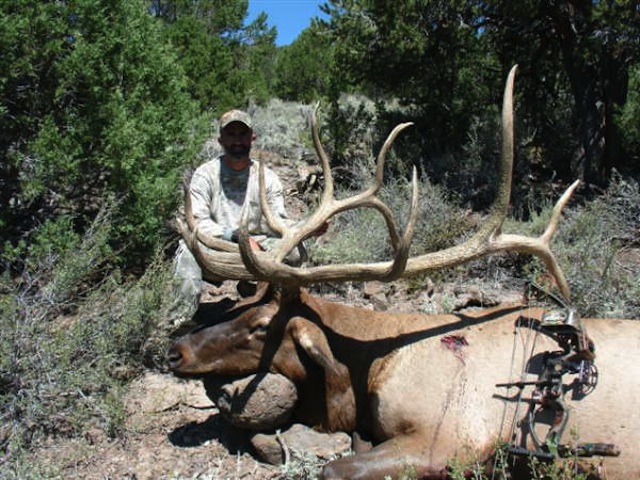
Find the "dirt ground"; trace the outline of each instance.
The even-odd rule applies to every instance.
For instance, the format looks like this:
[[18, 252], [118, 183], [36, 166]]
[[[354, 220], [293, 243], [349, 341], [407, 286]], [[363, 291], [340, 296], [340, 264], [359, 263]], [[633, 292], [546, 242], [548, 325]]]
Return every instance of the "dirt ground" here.
[[[98, 428], [85, 432], [84, 438], [76, 440], [51, 439], [49, 444], [36, 452], [38, 464], [48, 463], [62, 470], [52, 476], [66, 479], [111, 480], [215, 480], [255, 479], [260, 480], [283, 478], [282, 469], [258, 461], [246, 451], [250, 448], [248, 434], [234, 427], [224, 420], [215, 405], [207, 396], [201, 380], [177, 378], [169, 372], [148, 371], [130, 384], [126, 396], [125, 430], [116, 440], [108, 438], [104, 431]], [[205, 286], [202, 303], [213, 303], [225, 298], [238, 298], [234, 282], [226, 282], [219, 287]], [[182, 330], [188, 331], [188, 326], [183, 326]]]
[[50, 463], [62, 466], [61, 478], [130, 480], [175, 479], [268, 479], [280, 477], [280, 469], [258, 462], [241, 449], [246, 440], [222, 419], [214, 405], [206, 396], [200, 381], [176, 379], [169, 374], [148, 372], [132, 384], [128, 395], [127, 408], [126, 431], [121, 439], [111, 441], [99, 430], [86, 432], [84, 441], [53, 442], [38, 452], [39, 462], [50, 458]]

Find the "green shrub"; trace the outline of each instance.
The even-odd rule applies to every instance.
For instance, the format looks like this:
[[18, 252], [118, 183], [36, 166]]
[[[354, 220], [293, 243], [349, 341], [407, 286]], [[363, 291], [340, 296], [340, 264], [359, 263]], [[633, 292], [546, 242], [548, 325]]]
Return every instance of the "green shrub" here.
[[124, 280], [117, 270], [103, 271], [104, 266], [109, 264], [111, 253], [107, 245], [111, 226], [110, 212], [102, 212], [83, 236], [68, 239], [61, 245], [53, 245], [50, 235], [42, 235], [42, 242], [32, 245], [20, 279], [12, 280], [5, 275], [0, 286], [0, 328], [3, 334], [0, 340], [0, 411], [3, 421], [0, 431], [0, 449], [19, 479], [21, 452], [48, 436], [76, 436], [93, 427], [101, 429], [109, 436], [118, 436], [123, 429], [125, 416], [123, 394], [125, 385], [145, 367], [158, 367], [166, 347], [169, 326], [166, 322], [172, 307], [172, 271], [160, 255], [156, 255], [144, 275], [137, 281]]
[[640, 65], [636, 64], [629, 69], [629, 77], [628, 98], [624, 105], [616, 114], [616, 121], [619, 122], [619, 132], [621, 133], [623, 150], [629, 157], [624, 165], [636, 169], [640, 166]]
[[189, 97], [186, 78], [158, 22], [149, 14], [144, 1], [114, 1], [107, 6], [98, 0], [75, 2], [30, 2], [22, 1], [3, 3], [0, 9], [0, 25], [8, 32], [0, 37], [0, 44], [7, 53], [0, 62], [0, 96], [4, 115], [0, 116], [0, 161], [3, 181], [0, 197], [0, 242], [14, 248], [22, 242], [33, 244], [32, 231], [58, 217], [73, 215], [72, 231], [82, 232], [111, 197], [119, 200], [109, 243], [117, 252], [121, 264], [135, 265], [165, 241], [164, 225], [177, 206], [177, 188], [184, 166], [192, 162], [200, 145], [203, 124], [198, 104]]
[[[599, 197], [588, 203], [582, 208], [570, 209], [566, 219], [561, 224], [557, 241], [554, 245], [568, 279], [572, 291], [573, 301], [583, 316], [612, 316], [630, 318], [640, 318], [640, 251], [637, 246], [640, 239], [640, 190], [637, 182], [616, 176], [603, 196]], [[631, 261], [624, 260], [627, 252], [631, 253]]]
[[[571, 203], [565, 209], [552, 242], [552, 248], [571, 288], [572, 304], [582, 316], [638, 318], [640, 314], [640, 251], [638, 247], [640, 227], [640, 190], [636, 181], [616, 175], [607, 191], [601, 196], [577, 206]], [[498, 268], [509, 269], [513, 278], [535, 281], [547, 270], [537, 258], [510, 254], [482, 260], [482, 265], [488, 275], [494, 275]], [[507, 220], [504, 231], [533, 236], [541, 235], [548, 223], [554, 203], [548, 201], [539, 210], [531, 209], [529, 221]], [[625, 260], [627, 252], [630, 261]]]

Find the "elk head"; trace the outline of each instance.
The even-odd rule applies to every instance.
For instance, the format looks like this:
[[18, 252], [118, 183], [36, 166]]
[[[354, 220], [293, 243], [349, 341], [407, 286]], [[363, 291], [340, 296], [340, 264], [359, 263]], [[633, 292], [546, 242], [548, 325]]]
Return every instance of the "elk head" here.
[[[307, 293], [277, 288], [266, 282], [260, 282], [255, 295], [240, 300], [231, 308], [222, 314], [215, 325], [200, 327], [172, 343], [168, 355], [168, 365], [177, 374], [192, 375], [212, 374], [226, 376], [244, 376], [260, 371], [268, 371], [285, 374], [291, 381], [300, 382], [307, 380], [310, 373], [297, 351], [304, 351], [308, 359], [323, 371], [323, 379], [332, 398], [340, 398], [343, 404], [353, 405], [353, 398], [348, 381], [343, 381], [347, 376], [346, 368], [335, 359], [318, 321], [319, 317], [310, 304]], [[310, 382], [316, 387], [323, 381], [316, 379]]]
[[269, 325], [278, 311], [280, 297], [269, 284], [262, 282], [254, 295], [242, 299], [221, 314], [216, 325], [199, 327], [173, 343], [168, 354], [169, 368], [183, 374], [202, 374], [213, 372], [222, 375], [246, 375], [256, 372], [260, 363], [260, 358]]

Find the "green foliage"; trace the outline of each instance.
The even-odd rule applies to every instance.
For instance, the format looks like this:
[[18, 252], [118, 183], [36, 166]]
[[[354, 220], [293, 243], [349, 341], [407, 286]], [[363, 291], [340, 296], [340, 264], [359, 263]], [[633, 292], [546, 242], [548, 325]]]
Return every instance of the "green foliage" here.
[[587, 2], [575, 5], [570, 2], [541, 3], [529, 1], [515, 3], [498, 0], [489, 3], [493, 16], [487, 31], [505, 61], [521, 65], [521, 90], [523, 97], [524, 115], [530, 117], [537, 132], [534, 141], [551, 155], [548, 167], [566, 179], [579, 177], [596, 184], [605, 184], [613, 168], [619, 168], [627, 161], [620, 151], [619, 129], [612, 117], [617, 105], [624, 105], [627, 99], [629, 67], [638, 63], [637, 43], [639, 11], [629, 3]]
[[324, 127], [321, 132], [324, 145], [328, 147], [332, 154], [333, 165], [338, 168], [341, 175], [338, 179], [341, 183], [346, 183], [348, 188], [357, 188], [358, 174], [355, 181], [351, 179], [350, 170], [358, 171], [359, 167], [358, 160], [372, 155], [373, 142], [378, 141], [382, 134], [378, 129], [378, 119], [376, 105], [368, 98], [361, 95], [345, 95], [333, 100], [326, 112], [321, 110], [322, 119], [318, 122]]
[[537, 480], [588, 480], [592, 476], [584, 473], [578, 473], [573, 465], [569, 461], [561, 462], [555, 462], [545, 463], [533, 457], [530, 462], [530, 468], [533, 473], [532, 479]]
[[330, 27], [335, 40], [337, 70], [348, 77], [352, 84], [363, 85], [367, 94], [373, 95], [375, 99], [387, 97], [397, 98], [401, 104], [411, 108], [406, 114], [417, 123], [418, 134], [427, 140], [424, 151], [439, 152], [446, 151], [445, 145], [460, 145], [468, 128], [468, 119], [480, 114], [488, 99], [495, 95], [495, 59], [490, 48], [484, 44], [484, 36], [478, 35], [479, 21], [477, 9], [473, 4], [446, 4], [427, 0], [401, 3], [380, 0], [376, 1], [332, 1]]
[[222, 109], [235, 102], [234, 92], [229, 89], [230, 78], [233, 74], [233, 54], [220, 37], [207, 34], [205, 20], [192, 16], [181, 16], [165, 29], [167, 36], [180, 53], [179, 58], [187, 75], [190, 94], [204, 106], [215, 110]]
[[640, 65], [635, 65], [630, 71], [628, 99], [623, 108], [619, 110], [617, 118], [620, 124], [620, 130], [622, 137], [622, 150], [629, 159], [624, 171], [637, 171], [640, 167]]
[[556, 248], [571, 287], [574, 302], [583, 316], [611, 316], [627, 318], [639, 318], [640, 311], [640, 258], [637, 254], [638, 232], [640, 232], [640, 189], [637, 182], [616, 176], [604, 195], [587, 204], [583, 209], [570, 211], [568, 222], [560, 230]]
[[280, 478], [285, 479], [313, 480], [318, 478], [321, 471], [322, 467], [326, 461], [309, 452], [305, 452], [295, 451], [290, 461], [283, 464], [280, 468]]
[[[583, 317], [607, 317], [640, 318], [640, 255], [637, 248], [640, 229], [640, 189], [636, 181], [616, 175], [604, 195], [582, 205], [566, 208], [553, 241], [552, 248], [566, 276], [570, 287], [572, 304]], [[511, 269], [513, 277], [537, 281], [546, 273], [546, 269], [538, 259], [531, 257], [521, 257], [516, 261], [513, 255], [500, 258], [486, 259], [484, 264], [494, 269]], [[528, 221], [509, 219], [505, 225], [505, 231], [534, 236], [542, 235], [550, 219], [553, 202], [547, 201], [538, 212], [533, 208]], [[487, 276], [493, 276], [489, 269], [480, 274]]]
[[247, 0], [202, 0], [196, 1], [150, 1], [152, 12], [166, 24], [165, 34], [180, 53], [177, 60], [187, 74], [189, 90], [193, 98], [197, 99], [204, 110], [221, 113], [228, 109], [246, 106], [248, 98], [264, 103], [268, 98], [273, 60], [276, 50], [275, 43], [276, 29], [268, 26], [266, 14], [259, 15], [254, 21], [245, 26], [243, 22], [247, 14], [248, 4]]
[[99, 283], [89, 282], [109, 259], [108, 241], [112, 220], [108, 212], [98, 216], [86, 233], [60, 247], [51, 247], [45, 235], [42, 246], [36, 241], [19, 283], [4, 277], [0, 286], [0, 328], [3, 332], [0, 342], [0, 411], [3, 421], [0, 431], [0, 446], [6, 467], [20, 479], [20, 452], [48, 436], [78, 436], [94, 427], [113, 437], [119, 435], [124, 424], [123, 386], [144, 366], [159, 366], [159, 358], [165, 351], [168, 330], [165, 322], [171, 308], [172, 273], [157, 256], [140, 280], [134, 283], [125, 283], [115, 271]]
[[1, 222], [5, 225], [1, 239], [14, 244], [36, 225], [73, 211], [75, 230], [86, 226], [100, 209], [107, 195], [119, 199], [111, 242], [115, 249], [127, 248], [123, 255], [129, 261], [142, 258], [140, 254], [164, 241], [163, 226], [177, 205], [175, 192], [184, 165], [191, 161], [199, 141], [196, 104], [189, 99], [183, 73], [177, 64], [175, 54], [162, 38], [157, 22], [145, 12], [143, 2], [85, 0], [72, 3], [9, 2], [2, 5], [2, 19], [12, 26], [2, 38], [4, 49], [11, 52], [0, 74], [3, 107], [7, 114], [2, 117], [0, 128], [4, 132], [0, 146], [8, 187], [2, 194]]
[[[458, 193], [467, 204], [477, 211], [486, 209], [492, 202], [497, 192], [496, 188], [499, 182], [497, 165], [498, 159], [498, 140], [497, 133], [499, 129], [497, 106], [487, 108], [486, 114], [481, 117], [473, 117], [470, 121], [467, 137], [461, 146], [461, 152], [456, 155], [449, 153], [433, 159], [428, 172], [433, 172], [434, 181], [438, 181], [446, 185], [447, 189]], [[519, 206], [517, 197], [512, 200], [515, 207]]]
[[613, 168], [621, 168], [638, 157], [636, 146], [620, 149], [630, 145], [627, 139], [621, 145], [614, 112], [630, 100], [637, 103], [632, 95], [627, 99], [629, 73], [639, 60], [637, 45], [639, 11], [629, 2], [612, 4], [599, 2], [574, 5], [569, 2], [544, 3], [536, 2], [448, 2], [421, 0], [399, 4], [385, 0], [331, 0], [325, 9], [330, 16], [329, 29], [335, 44], [336, 71], [351, 85], [361, 86], [375, 101], [397, 99], [404, 108], [400, 118], [414, 120], [418, 127], [411, 143], [419, 146], [425, 170], [439, 183], [448, 173], [462, 170], [457, 163], [442, 176], [432, 165], [437, 158], [453, 155], [458, 157], [474, 122], [486, 123], [492, 121], [490, 109], [499, 104], [503, 80], [512, 64], [520, 64], [517, 85], [519, 120], [531, 134], [529, 147], [542, 154], [523, 159], [533, 164], [519, 167], [521, 172], [544, 181], [554, 177], [569, 181], [578, 176], [595, 184], [605, 184]]
[[[444, 4], [440, 2], [426, 1], [403, 3], [380, 1], [333, 1], [329, 10], [331, 16], [330, 29], [335, 45], [336, 69], [352, 85], [361, 85], [363, 91], [371, 96], [375, 104], [373, 112], [345, 117], [339, 90], [333, 92], [332, 112], [329, 119], [331, 136], [334, 140], [335, 156], [340, 163], [354, 145], [349, 139], [349, 131], [356, 125], [365, 125], [372, 131], [373, 145], [381, 145], [384, 137], [397, 123], [411, 121], [416, 125], [404, 132], [394, 146], [399, 158], [408, 159], [434, 182], [462, 195], [465, 201], [476, 209], [486, 206], [493, 193], [489, 188], [495, 155], [496, 121], [502, 80], [498, 74], [500, 68], [488, 36], [482, 35], [483, 22], [478, 16], [478, 7], [473, 2]], [[404, 174], [411, 170], [405, 166]]]
[[267, 15], [262, 13], [250, 24], [246, 26], [242, 43], [240, 66], [243, 71], [247, 86], [244, 96], [263, 103], [273, 96], [272, 89], [276, 51], [275, 42], [277, 31], [275, 27], [269, 27], [267, 21]]
[[197, 17], [202, 20], [208, 34], [213, 35], [222, 35], [235, 36], [242, 27], [243, 19], [246, 15], [248, 6], [248, 0], [235, 0], [231, 1], [217, 0], [200, 0], [195, 2], [190, 0], [148, 0], [149, 8], [154, 14], [168, 23], [172, 23], [186, 17]]
[[[273, 99], [263, 106], [249, 109], [255, 124], [254, 130], [256, 137], [254, 145], [258, 148], [270, 153], [279, 155], [288, 161], [298, 159], [303, 156], [305, 149], [304, 139], [309, 136], [308, 120], [310, 112], [309, 108], [294, 102], [285, 102], [278, 99]], [[310, 147], [312, 141], [308, 140], [306, 147]], [[294, 165], [290, 165], [292, 173], [295, 169]]]
[[291, 45], [285, 46], [278, 50], [275, 61], [273, 92], [279, 98], [307, 103], [329, 95], [332, 77], [338, 74], [334, 71], [333, 44], [323, 23], [315, 21], [311, 26], [303, 31]]

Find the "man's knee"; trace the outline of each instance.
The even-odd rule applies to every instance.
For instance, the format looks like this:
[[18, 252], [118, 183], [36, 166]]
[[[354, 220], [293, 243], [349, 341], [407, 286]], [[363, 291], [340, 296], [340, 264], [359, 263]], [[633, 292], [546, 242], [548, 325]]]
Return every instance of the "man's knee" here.
[[191, 252], [181, 240], [174, 258], [174, 274], [178, 281], [177, 288], [177, 293], [180, 297], [188, 299], [197, 305], [199, 296], [203, 285], [202, 272], [195, 258]]

